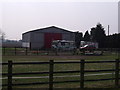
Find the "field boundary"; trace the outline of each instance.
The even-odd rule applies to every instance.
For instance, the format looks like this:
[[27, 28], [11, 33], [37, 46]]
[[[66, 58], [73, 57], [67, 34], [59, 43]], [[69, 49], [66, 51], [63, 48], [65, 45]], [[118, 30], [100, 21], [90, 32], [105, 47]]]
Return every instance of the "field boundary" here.
[[[64, 55], [62, 54], [72, 55], [76, 55], [80, 54], [81, 50], [80, 52], [74, 51], [76, 50], [61, 51], [49, 49], [43, 50], [39, 49], [31, 50], [30, 48], [20, 47], [2, 47], [2, 55], [5, 56], [9, 55], [10, 56], [18, 56], [16, 55], [21, 56], [22, 55], [26, 56], [35, 55], [33, 56], [38, 56], [43, 55], [41, 56], [46, 55], [62, 55], [60, 54]], [[100, 52], [96, 55], [102, 55], [104, 51], [108, 51], [117, 53], [120, 52], [120, 49], [118, 48], [99, 48], [97, 49], [91, 49], [92, 51], [95, 50], [93, 51], [98, 51]], [[89, 54], [91, 53], [91, 51], [88, 55], [91, 55], [93, 54]]]
[[[106, 61], [105, 60], [101, 61], [86, 61], [83, 59], [79, 61], [58, 61], [50, 60], [46, 62], [16, 62], [8, 61], [8, 63], [0, 63], [3, 65], [7, 65], [8, 67], [8, 73], [2, 73], [2, 75], [6, 76], [7, 74], [8, 80], [7, 84], [3, 84], [2, 86], [7, 86], [8, 90], [12, 90], [12, 86], [17, 86], [28, 85], [32, 85], [47, 84], [49, 85], [49, 89], [53, 90], [54, 87], [53, 86], [54, 84], [59, 83], [77, 82], [81, 83], [80, 84], [80, 88], [84, 88], [84, 83], [87, 82], [100, 81], [111, 80], [115, 80], [115, 87], [118, 88], [119, 86], [119, 70], [120, 72], [119, 65], [120, 61], [119, 59]], [[49, 81], [47, 82], [41, 82], [31, 83], [27, 83], [13, 84], [12, 81], [14, 76], [17, 75], [29, 75], [31, 74], [48, 74], [49, 76], [48, 75]], [[47, 72], [37, 72], [21, 73], [13, 73], [13, 65], [32, 65], [30, 64], [36, 65], [43, 64], [47, 65], [45, 64], [49, 65], [49, 71]], [[109, 71], [114, 72], [115, 76], [114, 78], [97, 79], [93, 80], [92, 79], [90, 80], [85, 80], [85, 73], [88, 72], [111, 72]], [[114, 63], [115, 65], [115, 69], [111, 69], [97, 70], [85, 70], [85, 64], [87, 64], [88, 63]], [[56, 81], [52, 80], [54, 79], [54, 74], [62, 74], [64, 73], [79, 73], [80, 80], [76, 80], [62, 81]], [[73, 70], [69, 71], [54, 71], [54, 65], [57, 64], [69, 64], [69, 63], [71, 64], [76, 63], [78, 64], [79, 62], [80, 66], [80, 70], [74, 71]]]

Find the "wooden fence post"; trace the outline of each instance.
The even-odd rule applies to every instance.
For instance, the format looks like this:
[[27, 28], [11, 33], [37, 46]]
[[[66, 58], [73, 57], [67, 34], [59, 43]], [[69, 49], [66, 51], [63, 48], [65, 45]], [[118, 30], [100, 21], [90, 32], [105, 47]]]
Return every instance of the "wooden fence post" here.
[[28, 48], [26, 46], [25, 55], [29, 54], [28, 53], [28, 49], [27, 51]]
[[12, 90], [12, 61], [8, 61], [8, 90]]
[[84, 88], [84, 70], [85, 66], [84, 68], [85, 64], [85, 60], [82, 59], [80, 65], [80, 87], [81, 89]]
[[39, 47], [37, 50], [37, 55], [39, 55]]
[[17, 51], [15, 46], [15, 55], [17, 54], [16, 50]]
[[49, 69], [49, 90], [53, 90], [53, 74], [54, 62], [53, 60], [50, 60]]
[[58, 55], [58, 49], [55, 49], [55, 55]]
[[47, 49], [47, 55], [49, 55], [49, 51], [51, 50]]
[[5, 55], [5, 47], [3, 47], [3, 55]]
[[117, 89], [119, 86], [119, 59], [116, 59], [115, 66], [115, 85]]

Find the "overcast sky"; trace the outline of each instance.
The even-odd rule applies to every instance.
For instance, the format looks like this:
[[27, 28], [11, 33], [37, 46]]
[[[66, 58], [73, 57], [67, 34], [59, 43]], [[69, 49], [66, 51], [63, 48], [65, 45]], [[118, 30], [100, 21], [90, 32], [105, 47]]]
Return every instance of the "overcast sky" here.
[[2, 23], [2, 26], [0, 24], [1, 29], [5, 32], [6, 36], [7, 39], [11, 39], [18, 40], [22, 38], [22, 33], [32, 30], [40, 28], [43, 28], [51, 26], [56, 26], [67, 30], [74, 31], [79, 31], [85, 33], [86, 30], [90, 31], [91, 28], [96, 26], [96, 25], [99, 21], [103, 26], [105, 30], [105, 31], [107, 35], [107, 26], [110, 25], [110, 34], [117, 33], [118, 31], [118, 3], [116, 2], [74, 2], [58, 2], [52, 1], [54, 2], [6, 2], [2, 3], [2, 12], [0, 12], [2, 15], [1, 20], [2, 18], [2, 22], [0, 20], [0, 23]]

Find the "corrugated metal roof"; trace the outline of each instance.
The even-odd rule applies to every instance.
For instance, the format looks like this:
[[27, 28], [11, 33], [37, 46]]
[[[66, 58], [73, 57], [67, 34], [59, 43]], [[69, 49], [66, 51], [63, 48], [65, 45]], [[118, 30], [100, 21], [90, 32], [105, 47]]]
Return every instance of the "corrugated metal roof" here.
[[50, 26], [50, 27], [43, 28], [30, 31], [23, 33], [24, 34], [32, 32], [36, 32], [42, 30], [48, 29], [51, 28], [55, 28], [59, 30], [61, 30], [67, 32], [74, 33], [74, 32], [67, 30], [54, 26]]

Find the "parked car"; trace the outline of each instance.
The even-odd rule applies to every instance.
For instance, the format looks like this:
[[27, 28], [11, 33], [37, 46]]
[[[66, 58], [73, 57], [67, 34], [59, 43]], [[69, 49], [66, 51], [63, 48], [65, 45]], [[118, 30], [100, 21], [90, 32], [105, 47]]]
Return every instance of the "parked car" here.
[[103, 53], [103, 51], [97, 50], [96, 51], [97, 48], [93, 45], [85, 45], [82, 47], [80, 47], [80, 52], [81, 50], [82, 54], [87, 55], [102, 55]]
[[85, 45], [82, 47], [79, 48], [81, 49], [95, 49], [97, 48], [93, 45]]
[[63, 51], [69, 50], [73, 50], [77, 47], [75, 47], [75, 42], [74, 41], [62, 40], [55, 40], [51, 42], [53, 43], [52, 44], [51, 48], [54, 49], [60, 50]]

